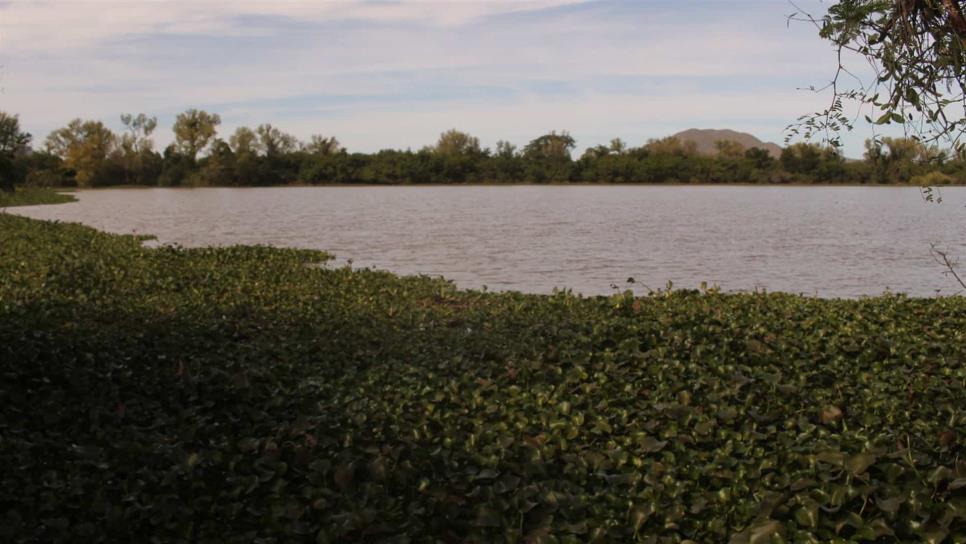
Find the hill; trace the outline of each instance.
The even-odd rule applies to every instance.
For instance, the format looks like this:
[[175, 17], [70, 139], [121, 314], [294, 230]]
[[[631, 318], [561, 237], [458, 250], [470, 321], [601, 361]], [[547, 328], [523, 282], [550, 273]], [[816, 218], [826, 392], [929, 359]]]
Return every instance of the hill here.
[[678, 139], [684, 141], [690, 141], [696, 143], [698, 152], [702, 154], [716, 154], [715, 142], [722, 140], [734, 141], [746, 148], [757, 147], [767, 150], [775, 159], [780, 156], [782, 149], [779, 145], [771, 142], [763, 142], [756, 137], [750, 134], [727, 129], [689, 129], [672, 135]]

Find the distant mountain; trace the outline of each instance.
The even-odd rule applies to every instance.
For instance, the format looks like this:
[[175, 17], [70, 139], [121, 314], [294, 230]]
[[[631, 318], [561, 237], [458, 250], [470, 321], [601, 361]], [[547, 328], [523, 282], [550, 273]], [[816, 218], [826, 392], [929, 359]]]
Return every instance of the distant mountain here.
[[763, 142], [751, 134], [725, 129], [687, 129], [672, 136], [682, 141], [690, 141], [696, 143], [698, 153], [712, 155], [716, 153], [715, 141], [726, 140], [736, 142], [746, 148], [756, 147], [767, 150], [775, 159], [780, 156], [782, 149], [779, 145], [771, 142]]

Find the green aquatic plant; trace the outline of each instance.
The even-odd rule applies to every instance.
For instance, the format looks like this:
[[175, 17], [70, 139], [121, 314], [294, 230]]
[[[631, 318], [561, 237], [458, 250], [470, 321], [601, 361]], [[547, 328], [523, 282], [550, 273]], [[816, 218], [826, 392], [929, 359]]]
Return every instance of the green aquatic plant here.
[[659, 291], [639, 299], [628, 292], [585, 299], [565, 291], [549, 296], [461, 291], [446, 281], [325, 265], [326, 253], [265, 247], [145, 248], [137, 238], [0, 214], [0, 539], [6, 542], [112, 542], [138, 539], [165, 542], [959, 542], [966, 538], [966, 299], [955, 297], [924, 299], [890, 296], [850, 300], [827, 300], [782, 294]]
[[54, 191], [49, 189], [31, 188], [22, 188], [12, 193], [0, 192], [0, 208], [19, 206], [50, 204], [58, 204], [72, 202], [76, 200], [72, 195]]

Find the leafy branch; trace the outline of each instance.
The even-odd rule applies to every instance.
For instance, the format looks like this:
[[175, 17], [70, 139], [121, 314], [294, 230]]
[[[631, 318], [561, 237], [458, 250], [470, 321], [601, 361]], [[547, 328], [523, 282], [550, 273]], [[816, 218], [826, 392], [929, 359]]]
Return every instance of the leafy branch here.
[[[786, 128], [787, 140], [801, 134], [806, 140], [820, 134], [824, 141], [838, 148], [841, 144], [839, 135], [843, 129], [852, 130], [855, 121], [845, 113], [845, 103], [857, 104], [857, 113], [869, 107], [876, 115], [864, 115], [867, 121], [876, 125], [899, 124], [911, 136], [925, 143], [944, 141], [961, 152], [966, 131], [966, 19], [963, 14], [966, 0], [841, 0], [831, 6], [823, 17], [819, 19], [792, 3], [796, 11], [788, 16], [788, 22], [806, 22], [815, 26], [822, 38], [831, 41], [836, 50], [837, 67], [830, 83], [813, 91], [831, 93], [830, 106], [824, 110], [805, 115]], [[854, 54], [865, 60], [875, 76], [867, 85], [843, 63], [844, 54]], [[855, 85], [843, 84], [843, 74], [855, 79]]]

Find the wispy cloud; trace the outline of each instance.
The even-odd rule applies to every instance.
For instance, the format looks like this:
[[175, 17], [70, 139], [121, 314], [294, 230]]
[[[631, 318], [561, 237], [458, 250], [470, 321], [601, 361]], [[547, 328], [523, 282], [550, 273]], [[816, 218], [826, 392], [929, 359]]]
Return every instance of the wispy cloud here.
[[[353, 150], [417, 146], [431, 142], [439, 132], [455, 126], [474, 133], [487, 143], [503, 137], [522, 143], [548, 129], [569, 129], [583, 145], [591, 145], [618, 135], [634, 143], [692, 126], [727, 127], [754, 132], [765, 139], [781, 139], [781, 129], [798, 115], [822, 107], [821, 98], [795, 89], [826, 80], [833, 66], [831, 52], [806, 25], [785, 26], [792, 5], [772, 0], [599, 2], [571, 0], [464, 2], [136, 1], [0, 1], [0, 108], [20, 113], [26, 126], [39, 136], [75, 117], [97, 118], [116, 126], [119, 113], [145, 111], [159, 116], [164, 127], [185, 107], [203, 107], [222, 113], [225, 133], [240, 125], [270, 122], [304, 137], [313, 132], [335, 134]], [[168, 131], [158, 132], [161, 142], [171, 139]]]

